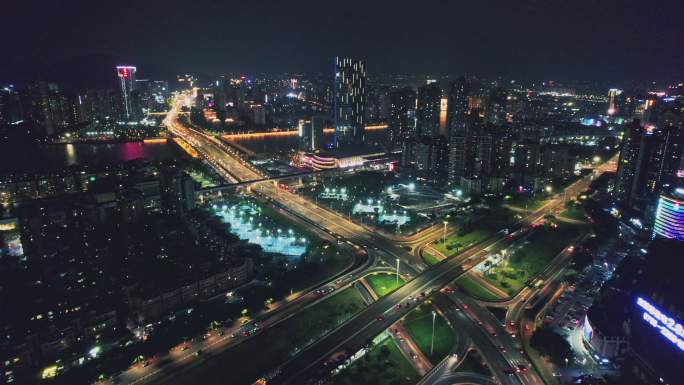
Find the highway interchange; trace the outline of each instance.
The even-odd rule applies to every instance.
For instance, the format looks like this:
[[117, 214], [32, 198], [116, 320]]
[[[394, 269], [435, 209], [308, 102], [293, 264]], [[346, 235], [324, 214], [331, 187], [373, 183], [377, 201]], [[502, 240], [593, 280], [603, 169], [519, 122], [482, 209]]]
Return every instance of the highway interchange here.
[[[397, 258], [401, 261], [400, 269], [405, 276], [414, 277], [404, 285], [373, 303], [346, 322], [280, 366], [277, 375], [268, 383], [283, 384], [301, 384], [314, 383], [328, 375], [331, 368], [323, 363], [333, 354], [342, 351], [351, 354], [368, 344], [372, 339], [404, 316], [432, 294], [450, 286], [454, 280], [465, 274], [489, 254], [517, 240], [501, 232], [451, 258], [429, 267], [422, 261], [417, 250], [441, 237], [444, 232], [439, 224], [410, 237], [401, 239], [379, 235], [369, 229], [278, 186], [276, 182], [265, 180], [262, 174], [239, 156], [238, 152], [211, 136], [183, 125], [176, 119], [181, 107], [188, 104], [188, 97], [180, 96], [164, 122], [170, 131], [188, 143], [229, 182], [260, 181], [248, 185], [247, 191], [265, 199], [332, 236], [349, 242], [348, 247], [361, 247], [368, 251], [370, 262], [356, 269], [355, 273], [371, 267], [369, 263], [384, 261], [385, 266], [394, 266]], [[454, 327], [464, 331], [490, 367], [497, 382], [503, 384], [543, 384], [542, 380], [533, 368], [512, 375], [506, 374], [505, 370], [522, 365], [529, 366], [519, 339], [512, 336], [510, 325], [504, 325], [479, 302], [458, 291], [449, 290], [450, 294], [433, 296], [435, 303]], [[587, 176], [566, 188], [565, 194], [558, 194], [542, 207], [529, 213], [508, 231], [512, 234], [562, 207], [565, 197], [574, 197], [586, 189], [591, 179]], [[492, 379], [475, 376], [471, 378], [457, 377], [448, 369], [457, 365], [457, 360], [449, 356], [424, 378], [421, 383], [442, 384], [468, 382], [486, 384], [492, 383]], [[317, 300], [311, 297], [312, 290], [272, 314], [265, 314], [264, 328], [280, 319], [291, 315]], [[180, 361], [155, 370], [129, 383], [159, 383], [187, 365]], [[533, 289], [527, 288], [506, 303], [513, 312], [506, 320], [517, 321], [526, 302], [532, 297]], [[565, 249], [547, 270], [551, 279], [566, 265], [569, 254]], [[608, 161], [604, 166], [597, 168], [596, 174], [611, 168]], [[338, 287], [350, 284], [354, 281], [348, 276]]]

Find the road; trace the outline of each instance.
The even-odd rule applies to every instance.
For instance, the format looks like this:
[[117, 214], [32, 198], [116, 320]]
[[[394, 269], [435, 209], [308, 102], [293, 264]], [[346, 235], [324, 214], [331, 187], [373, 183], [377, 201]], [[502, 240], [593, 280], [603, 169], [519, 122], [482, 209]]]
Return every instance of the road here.
[[[354, 244], [379, 251], [380, 256], [392, 262], [395, 257], [410, 262], [404, 267], [416, 271], [416, 277], [397, 290], [382, 298], [281, 366], [279, 375], [273, 379], [273, 383], [292, 384], [307, 384], [326, 376], [328, 369], [322, 362], [335, 352], [342, 350], [353, 353], [365, 345], [381, 332], [406, 314], [424, 299], [420, 293], [430, 293], [438, 290], [456, 279], [482, 260], [486, 254], [508, 241], [507, 237], [500, 233], [452, 258], [424, 270], [421, 262], [415, 260], [415, 256], [408, 253], [395, 242], [380, 236], [338, 214], [322, 208], [286, 190], [280, 188], [274, 182], [257, 182], [249, 186], [251, 190], [334, 235], [342, 237]], [[165, 123], [173, 133], [183, 138], [200, 152], [227, 179], [232, 178], [239, 181], [259, 179], [263, 177], [229, 148], [208, 135], [182, 126], [170, 113]], [[509, 231], [513, 232], [555, 210], [564, 203], [564, 196], [575, 196], [584, 190], [590, 182], [589, 178], [584, 178], [567, 187], [565, 194], [557, 194], [546, 205], [530, 214]], [[524, 383], [537, 384], [539, 379], [528, 378]]]

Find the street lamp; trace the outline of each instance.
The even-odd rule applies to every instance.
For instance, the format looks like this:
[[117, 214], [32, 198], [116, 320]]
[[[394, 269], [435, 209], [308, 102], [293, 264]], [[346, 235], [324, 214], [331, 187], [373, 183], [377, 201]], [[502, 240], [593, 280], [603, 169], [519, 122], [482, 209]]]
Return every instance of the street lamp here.
[[445, 240], [446, 236], [447, 226], [448, 222], [446, 221], [443, 222], [444, 226], [443, 239], [443, 244], [445, 244]]
[[399, 284], [399, 270], [400, 260], [398, 257], [396, 260], [396, 285], [398, 288]]
[[433, 318], [432, 327], [432, 331], [431, 344], [430, 353], [431, 357], [433, 355], [434, 341], [435, 319], [436, 321], [436, 313], [433, 309], [432, 314]]

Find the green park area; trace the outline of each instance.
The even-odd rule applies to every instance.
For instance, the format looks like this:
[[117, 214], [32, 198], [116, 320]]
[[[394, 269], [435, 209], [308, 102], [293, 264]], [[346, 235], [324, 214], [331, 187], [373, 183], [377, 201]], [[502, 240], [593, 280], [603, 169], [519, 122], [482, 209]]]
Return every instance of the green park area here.
[[443, 317], [437, 313], [434, 318], [434, 344], [432, 354], [431, 354], [432, 333], [433, 317], [432, 312], [434, 308], [432, 305], [424, 303], [406, 315], [403, 321], [403, 325], [420, 349], [433, 364], [436, 364], [450, 352], [455, 343], [454, 332]]
[[[180, 384], [197, 383], [208, 384], [225, 383], [249, 385], [298, 352], [353, 316], [365, 306], [362, 297], [356, 288], [348, 288], [321, 302], [304, 310], [274, 326], [266, 329], [261, 333], [215, 356], [207, 356], [205, 364], [195, 367], [177, 375], [169, 384]], [[254, 359], [245, 360], [246, 356]]]
[[580, 206], [582, 205], [569, 204], [571, 205], [566, 205], [566, 209], [560, 213], [560, 216], [570, 219], [580, 221], [586, 221], [586, 215], [584, 209]]
[[427, 249], [423, 249], [422, 252], [422, 257], [425, 262], [429, 265], [434, 265], [438, 263], [442, 260], [440, 257], [435, 256], [431, 250]]
[[491, 301], [495, 300], [500, 299], [497, 295], [490, 291], [473, 280], [466, 275], [456, 280], [456, 283], [464, 292], [473, 297], [479, 299]]
[[511, 200], [508, 204], [514, 208], [520, 210], [533, 211], [538, 209], [545, 205], [549, 200], [547, 195], [541, 193], [530, 197], [522, 199]]
[[[397, 288], [397, 278], [396, 274], [392, 273], [373, 273], [363, 277], [378, 297], [382, 297], [389, 293], [393, 291]], [[399, 286], [403, 285], [405, 282], [400, 276], [399, 281]]]
[[[495, 233], [512, 225], [517, 220], [516, 215], [513, 211], [507, 208], [499, 207], [492, 208], [476, 209], [471, 213], [464, 215], [454, 215], [450, 220], [452, 225], [456, 227], [456, 231], [445, 238], [441, 238], [432, 243], [430, 246], [448, 258], [473, 245], [483, 241]], [[428, 247], [423, 252], [423, 257], [428, 264], [434, 264], [440, 261], [442, 258], [431, 253]]]
[[411, 364], [402, 354], [394, 342], [391, 338], [386, 337], [376, 344], [362, 357], [357, 360], [351, 365], [343, 370], [329, 381], [327, 385], [412, 385], [416, 383], [420, 377]]
[[[476, 228], [471, 231], [460, 234], [460, 231], [447, 237], [445, 242], [441, 239], [434, 242], [431, 246], [445, 256], [449, 257], [477, 243], [482, 241], [491, 235], [493, 232], [483, 228]], [[424, 254], [427, 255], [429, 251]]]
[[456, 369], [457, 372], [471, 373], [475, 373], [480, 374], [487, 376], [491, 376], [492, 373], [483, 360], [479, 353], [475, 350], [470, 350], [466, 356], [461, 362]]
[[444, 195], [426, 187], [418, 185], [413, 181], [399, 179], [396, 174], [390, 172], [376, 171], [360, 171], [352, 174], [345, 174], [340, 176], [328, 177], [316, 183], [302, 189], [302, 193], [310, 199], [356, 221], [390, 233], [411, 234], [431, 224], [429, 218], [419, 215], [414, 211], [403, 207], [441, 199]]
[[484, 275], [485, 279], [510, 294], [514, 294], [536, 275], [544, 270], [554, 258], [558, 254], [584, 231], [585, 226], [561, 223], [548, 223], [538, 229], [527, 239], [527, 243], [517, 250], [498, 266], [493, 267]]

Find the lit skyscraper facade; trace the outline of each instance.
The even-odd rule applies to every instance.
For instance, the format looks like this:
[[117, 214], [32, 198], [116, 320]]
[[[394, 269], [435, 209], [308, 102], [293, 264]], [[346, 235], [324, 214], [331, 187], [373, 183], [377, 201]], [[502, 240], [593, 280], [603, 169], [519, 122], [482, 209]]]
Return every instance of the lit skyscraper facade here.
[[658, 202], [653, 230], [653, 237], [659, 236], [665, 238], [678, 240], [684, 242], [684, 188], [677, 188], [672, 195], [661, 195]]
[[450, 84], [448, 99], [447, 123], [449, 131], [449, 148], [448, 179], [449, 183], [459, 183], [461, 177], [466, 176], [468, 156], [468, 144], [469, 138], [467, 126], [468, 102], [468, 87], [466, 77], [462, 77]]
[[314, 151], [323, 148], [324, 144], [324, 129], [326, 121], [326, 117], [323, 115], [315, 115], [307, 120], [301, 119], [298, 124], [300, 141], [299, 145], [301, 151]]
[[123, 107], [122, 111], [124, 119], [128, 121], [136, 119], [136, 111], [133, 92], [136, 90], [136, 66], [117, 66], [116, 68], [121, 88], [122, 107]]
[[345, 143], [363, 144], [364, 140], [364, 120], [366, 105], [366, 67], [363, 61], [347, 58], [335, 57], [334, 62], [334, 85], [333, 116], [335, 132], [333, 143], [334, 147]]
[[618, 97], [622, 94], [622, 90], [612, 88], [612, 89], [609, 90], [608, 95], [608, 107], [607, 111], [608, 115], [615, 115], [618, 110], [617, 106], [618, 102]]
[[417, 136], [436, 136], [440, 134], [439, 130], [440, 120], [441, 96], [442, 91], [438, 84], [434, 83], [418, 88], [417, 113]]
[[390, 148], [396, 148], [403, 140], [416, 137], [415, 132], [415, 120], [416, 94], [411, 88], [404, 88], [390, 91], [390, 96], [389, 131], [389, 137], [388, 142]]
[[635, 119], [631, 125], [626, 130], [624, 136], [619, 158], [616, 178], [614, 192], [615, 200], [630, 207], [633, 199], [634, 183], [637, 172], [640, 149], [644, 132], [639, 120]]

